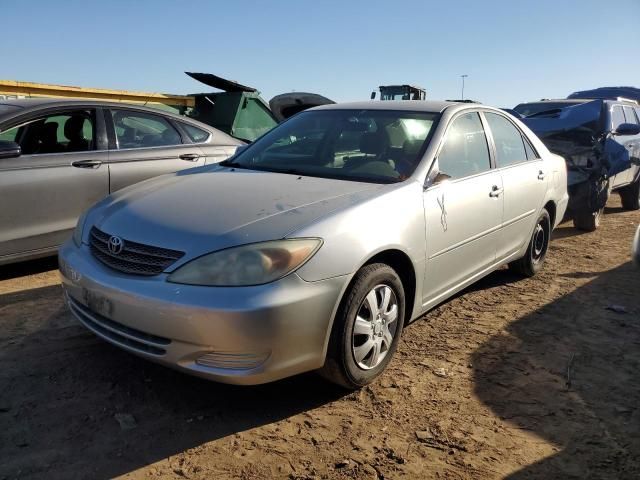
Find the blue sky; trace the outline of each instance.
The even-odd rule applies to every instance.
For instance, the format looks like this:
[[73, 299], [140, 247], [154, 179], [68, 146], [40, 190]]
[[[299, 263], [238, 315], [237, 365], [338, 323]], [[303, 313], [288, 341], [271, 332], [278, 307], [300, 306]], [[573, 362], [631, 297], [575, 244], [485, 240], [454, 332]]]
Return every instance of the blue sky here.
[[573, 91], [605, 85], [640, 85], [640, 0], [608, 2], [601, 0], [517, 0], [365, 1], [225, 1], [34, 1], [0, 0], [3, 40], [0, 79], [185, 94], [208, 89], [184, 75], [184, 71], [212, 72], [258, 88], [266, 99], [292, 90], [317, 92], [339, 101], [368, 99], [370, 92], [382, 84], [409, 83], [425, 86], [431, 99], [460, 98], [461, 74], [468, 74], [464, 96], [499, 106], [512, 106], [522, 101], [565, 96]]

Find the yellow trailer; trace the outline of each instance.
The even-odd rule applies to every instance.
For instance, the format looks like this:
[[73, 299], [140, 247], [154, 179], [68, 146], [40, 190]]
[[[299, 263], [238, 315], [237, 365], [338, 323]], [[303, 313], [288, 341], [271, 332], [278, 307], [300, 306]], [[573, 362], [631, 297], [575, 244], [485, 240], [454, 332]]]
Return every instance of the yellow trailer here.
[[0, 80], [0, 98], [17, 98], [46, 97], [103, 100], [128, 103], [142, 104], [175, 110], [182, 112], [195, 106], [195, 100], [193, 96], [118, 90], [47, 84], [9, 80]]

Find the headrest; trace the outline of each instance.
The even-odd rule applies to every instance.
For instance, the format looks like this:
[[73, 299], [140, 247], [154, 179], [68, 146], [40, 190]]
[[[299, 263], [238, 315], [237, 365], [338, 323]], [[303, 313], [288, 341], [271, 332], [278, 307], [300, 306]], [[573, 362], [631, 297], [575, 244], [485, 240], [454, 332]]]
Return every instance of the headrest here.
[[66, 120], [64, 127], [64, 133], [65, 137], [69, 140], [84, 140], [83, 128], [86, 117], [75, 115]]
[[406, 156], [416, 156], [419, 152], [424, 142], [423, 140], [405, 140], [403, 144], [403, 154]]
[[360, 139], [360, 152], [367, 154], [372, 154], [377, 155], [383, 152], [386, 146], [386, 142], [384, 137], [382, 134], [369, 132], [363, 134]]
[[49, 139], [53, 139], [57, 141], [58, 124], [53, 122], [47, 122], [49, 123], [44, 123], [42, 126], [42, 137]]

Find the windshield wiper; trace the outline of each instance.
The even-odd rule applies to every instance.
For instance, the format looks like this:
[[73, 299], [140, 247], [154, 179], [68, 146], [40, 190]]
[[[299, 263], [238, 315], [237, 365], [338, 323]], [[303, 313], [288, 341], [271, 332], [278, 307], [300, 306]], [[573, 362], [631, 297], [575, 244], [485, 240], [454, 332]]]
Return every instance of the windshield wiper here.
[[298, 176], [306, 175], [306, 173], [301, 172], [301, 171], [294, 168], [280, 169], [275, 168], [277, 169], [271, 169], [267, 170], [276, 173], [281, 173], [295, 175], [300, 175]]
[[229, 159], [218, 163], [218, 165], [225, 167], [240, 168], [250, 168], [242, 164], [230, 159]]

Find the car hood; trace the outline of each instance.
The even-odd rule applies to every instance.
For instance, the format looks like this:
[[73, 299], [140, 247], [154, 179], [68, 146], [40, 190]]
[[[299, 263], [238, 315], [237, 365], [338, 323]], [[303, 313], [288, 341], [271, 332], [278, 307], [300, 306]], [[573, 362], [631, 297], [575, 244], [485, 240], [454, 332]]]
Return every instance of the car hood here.
[[89, 215], [87, 224], [93, 225], [109, 235], [117, 235], [125, 240], [187, 252], [184, 261], [200, 255], [232, 246], [282, 238], [320, 218], [338, 209], [345, 208], [370, 198], [383, 185], [236, 169], [215, 166], [189, 170], [156, 178], [126, 189], [104, 200]]

